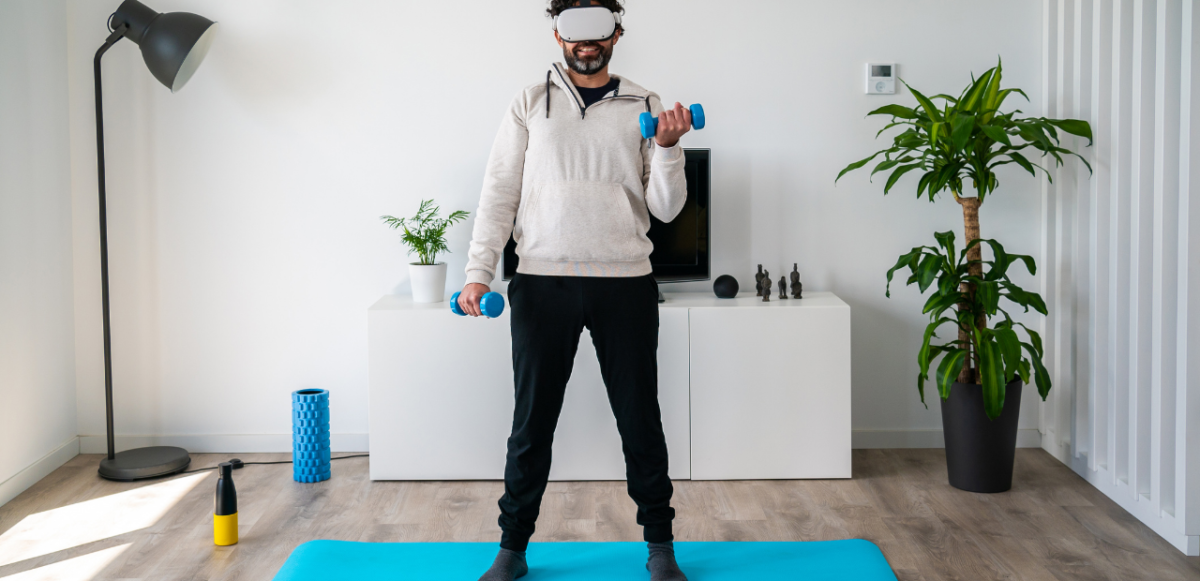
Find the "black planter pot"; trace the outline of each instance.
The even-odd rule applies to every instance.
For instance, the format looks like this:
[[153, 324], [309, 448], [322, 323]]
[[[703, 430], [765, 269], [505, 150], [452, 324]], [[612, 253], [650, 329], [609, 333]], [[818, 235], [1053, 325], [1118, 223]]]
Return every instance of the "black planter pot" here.
[[980, 385], [953, 383], [948, 400], [942, 402], [942, 415], [949, 482], [954, 487], [971, 492], [990, 493], [1003, 492], [1011, 489], [1022, 383], [1016, 380], [1007, 385], [1002, 414], [993, 421], [986, 416]]

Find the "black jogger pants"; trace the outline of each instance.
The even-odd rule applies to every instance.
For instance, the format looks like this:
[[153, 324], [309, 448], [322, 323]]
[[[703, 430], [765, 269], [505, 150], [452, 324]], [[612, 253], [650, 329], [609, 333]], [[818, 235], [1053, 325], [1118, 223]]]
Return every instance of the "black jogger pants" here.
[[551, 465], [551, 446], [582, 329], [590, 329], [610, 403], [620, 433], [625, 461], [628, 493], [638, 507], [636, 520], [643, 528], [646, 542], [665, 542], [673, 539], [671, 525], [675, 510], [669, 504], [674, 489], [668, 475], [668, 456], [657, 396], [657, 367], [658, 319], [657, 284], [651, 275], [622, 278], [539, 276], [517, 273], [507, 288], [511, 306], [511, 326], [515, 387], [515, 408], [511, 435], [507, 443], [504, 496], [499, 501], [503, 548], [523, 552], [534, 530]]

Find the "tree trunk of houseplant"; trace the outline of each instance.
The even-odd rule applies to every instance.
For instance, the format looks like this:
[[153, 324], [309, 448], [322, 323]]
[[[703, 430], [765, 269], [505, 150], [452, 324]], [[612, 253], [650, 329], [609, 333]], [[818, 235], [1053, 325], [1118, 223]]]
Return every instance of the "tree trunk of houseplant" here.
[[984, 493], [1004, 492], [1011, 489], [1022, 385], [1018, 379], [1006, 385], [1006, 394], [1002, 414], [994, 420], [989, 419], [984, 410], [982, 391], [979, 385], [957, 383], [953, 384], [949, 398], [942, 402], [942, 411], [948, 478], [951, 485], [962, 490]]
[[446, 263], [428, 264], [410, 263], [409, 268], [414, 303], [433, 303], [442, 302], [445, 298], [445, 285], [447, 269]]
[[[963, 208], [965, 244], [969, 244], [980, 238], [979, 215], [980, 197], [964, 198], [955, 194], [955, 198]], [[972, 384], [977, 383], [976, 371], [979, 366], [978, 354], [971, 345], [972, 338], [966, 331], [959, 329], [959, 338], [963, 345], [970, 349], [973, 357], [968, 358], [968, 364], [964, 364], [957, 381], [964, 384]], [[967, 251], [967, 259], [973, 263], [967, 268], [971, 276], [982, 277], [982, 245], [978, 244]], [[974, 300], [975, 286], [971, 284], [965, 284], [963, 289], [969, 297], [966, 302], [960, 303], [959, 310], [965, 310]], [[987, 324], [986, 315], [980, 314], [976, 319], [975, 324], [977, 328], [985, 328]]]

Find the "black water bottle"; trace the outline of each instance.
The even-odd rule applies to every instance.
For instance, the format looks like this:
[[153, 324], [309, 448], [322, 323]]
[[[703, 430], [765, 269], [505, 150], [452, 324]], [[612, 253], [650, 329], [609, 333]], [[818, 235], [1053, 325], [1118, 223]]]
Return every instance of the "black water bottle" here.
[[236, 492], [232, 478], [233, 464], [226, 462], [218, 464], [219, 472], [219, 478], [217, 482], [213, 525], [214, 529], [214, 541], [216, 545], [223, 546], [232, 545], [238, 543], [238, 524]]

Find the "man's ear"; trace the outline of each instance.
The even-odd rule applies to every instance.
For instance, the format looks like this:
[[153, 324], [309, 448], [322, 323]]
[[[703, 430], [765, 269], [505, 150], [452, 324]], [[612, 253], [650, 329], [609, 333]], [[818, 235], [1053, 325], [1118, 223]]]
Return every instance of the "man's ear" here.
[[562, 49], [564, 46], [564, 44], [557, 30], [554, 30], [553, 33], [557, 43]]
[[619, 39], [621, 35], [621, 29], [617, 28], [612, 39], [613, 46], [614, 45], [615, 45]]

